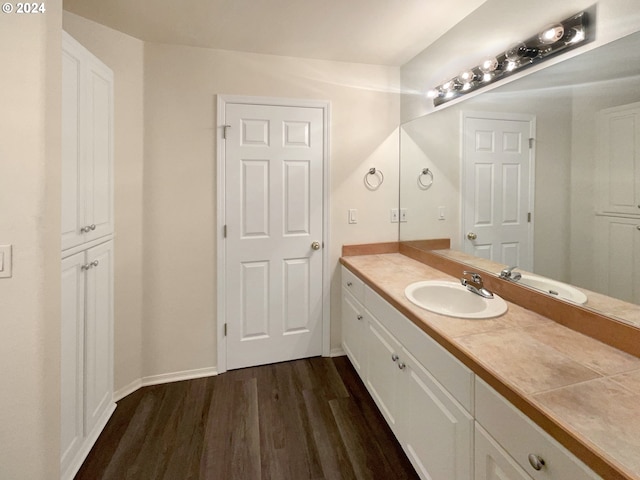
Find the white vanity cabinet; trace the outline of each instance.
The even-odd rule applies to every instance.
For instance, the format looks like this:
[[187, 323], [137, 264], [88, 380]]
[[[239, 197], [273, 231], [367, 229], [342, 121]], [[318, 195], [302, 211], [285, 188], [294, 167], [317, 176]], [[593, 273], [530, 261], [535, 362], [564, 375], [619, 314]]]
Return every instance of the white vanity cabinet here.
[[342, 345], [344, 350], [357, 372], [362, 376], [364, 344], [365, 340], [365, 333], [364, 308], [362, 304], [364, 295], [364, 283], [343, 267], [342, 278]]
[[113, 72], [69, 35], [63, 31], [62, 66], [62, 223], [62, 251], [113, 233], [113, 128], [112, 124], [113, 110]]
[[[569, 479], [593, 480], [602, 479], [572, 454], [493, 389], [485, 382], [476, 376], [476, 453], [476, 480], [493, 478], [506, 479], [562, 480]], [[505, 473], [501, 477], [499, 469]]]
[[[473, 417], [462, 404], [472, 405], [472, 373], [449, 354], [369, 287], [364, 286], [363, 299], [364, 314], [359, 324], [365, 326], [360, 332], [364, 338], [360, 358], [362, 366], [359, 373], [369, 392], [421, 478], [436, 480], [454, 480], [471, 479], [473, 470]], [[343, 345], [346, 351], [353, 351], [353, 347], [348, 348], [352, 331], [344, 325], [353, 315], [349, 309], [353, 295], [343, 289]], [[447, 378], [446, 382], [455, 385], [454, 389], [464, 392], [462, 403], [444, 387], [423, 361], [430, 358], [439, 374]], [[343, 267], [343, 287], [348, 282], [356, 286], [352, 273]]]
[[[472, 371], [343, 266], [343, 344], [369, 392], [421, 478], [433, 480], [574, 480], [595, 480], [601, 478], [476, 375]], [[345, 327], [344, 322], [351, 322], [355, 328]], [[352, 320], [356, 314], [362, 317], [356, 322]], [[352, 354], [358, 344], [357, 355]], [[355, 357], [361, 367], [356, 367]]]

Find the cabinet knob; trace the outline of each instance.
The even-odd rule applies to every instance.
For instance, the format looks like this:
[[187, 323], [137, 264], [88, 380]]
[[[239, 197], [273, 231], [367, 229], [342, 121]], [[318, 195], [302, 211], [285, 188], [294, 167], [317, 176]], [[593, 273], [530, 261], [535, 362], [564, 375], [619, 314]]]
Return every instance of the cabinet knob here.
[[363, 316], [359, 314], [358, 316], [357, 314], [357, 320], [362, 320], [363, 318]]
[[99, 265], [99, 261], [97, 260], [93, 260], [95, 261], [91, 262], [91, 266], [93, 267], [97, 267]]
[[80, 232], [83, 233], [87, 233], [91, 230], [89, 226], [85, 226], [81, 228], [80, 227]]
[[541, 470], [545, 465], [545, 462], [543, 458], [536, 454], [529, 454], [528, 457], [529, 462], [532, 467], [533, 468], [537, 471]]
[[91, 224], [89, 227], [90, 230], [93, 231], [96, 229], [96, 225], [95, 224]]
[[90, 269], [93, 266], [89, 263], [85, 264], [81, 266], [81, 270], [85, 271]]
[[391, 358], [393, 362], [396, 362], [399, 358], [399, 357], [396, 353], [392, 354]]
[[635, 227], [638, 229], [636, 230], [640, 230], [640, 225], [639, 225]]
[[400, 361], [398, 364], [398, 368], [401, 370], [404, 370], [406, 368], [406, 364], [404, 362]]
[[346, 285], [349, 287], [351, 287], [353, 285], [352, 282], [348, 281]]

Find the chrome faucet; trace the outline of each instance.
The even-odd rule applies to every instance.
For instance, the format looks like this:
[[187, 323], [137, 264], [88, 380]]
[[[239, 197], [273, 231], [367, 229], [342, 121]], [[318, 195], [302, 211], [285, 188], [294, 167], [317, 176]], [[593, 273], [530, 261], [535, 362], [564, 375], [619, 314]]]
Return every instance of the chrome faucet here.
[[515, 282], [519, 281], [522, 277], [520, 273], [518, 272], [513, 272], [514, 269], [519, 268], [516, 266], [511, 266], [504, 269], [500, 272], [500, 278]]
[[[493, 294], [484, 287], [483, 282], [481, 277], [479, 273], [468, 271], [464, 271], [461, 280], [461, 284], [467, 288], [471, 292], [481, 296], [485, 298], [493, 298]], [[464, 278], [467, 274], [471, 278]]]

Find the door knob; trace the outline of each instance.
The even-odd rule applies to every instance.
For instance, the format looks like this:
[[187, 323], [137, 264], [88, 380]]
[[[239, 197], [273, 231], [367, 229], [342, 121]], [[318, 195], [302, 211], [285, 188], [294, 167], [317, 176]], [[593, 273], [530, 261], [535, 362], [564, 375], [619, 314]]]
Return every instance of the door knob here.
[[473, 232], [469, 232], [467, 235], [467, 238], [470, 240], [476, 240], [478, 235]]
[[314, 241], [311, 245], [311, 248], [314, 250], [319, 250], [321, 247], [320, 243], [318, 241]]

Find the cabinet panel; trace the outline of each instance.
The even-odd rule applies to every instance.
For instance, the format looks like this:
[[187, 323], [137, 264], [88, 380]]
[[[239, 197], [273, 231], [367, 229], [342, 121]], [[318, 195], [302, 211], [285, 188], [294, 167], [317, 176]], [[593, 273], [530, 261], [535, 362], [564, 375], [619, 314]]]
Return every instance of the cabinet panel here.
[[392, 429], [397, 435], [396, 426], [396, 420], [399, 370], [397, 364], [401, 347], [384, 327], [371, 315], [365, 312], [366, 325], [367, 329], [366, 336], [366, 354], [367, 358], [366, 371], [366, 385], [374, 400]]
[[396, 338], [422, 365], [426, 367], [436, 380], [442, 384], [469, 412], [473, 412], [473, 387], [474, 373], [464, 365], [435, 341], [369, 287], [365, 287], [365, 306]]
[[85, 277], [82, 268], [85, 256], [83, 252], [63, 259], [62, 266], [61, 291], [62, 295], [61, 308], [61, 402], [61, 470], [65, 471], [69, 464], [81, 447], [84, 434], [83, 422], [84, 350]]
[[520, 468], [517, 464], [507, 453], [481, 426], [476, 423], [475, 428], [475, 480], [533, 480], [522, 468]]
[[80, 118], [82, 101], [81, 96], [81, 86], [83, 79], [83, 73], [81, 65], [81, 56], [69, 43], [66, 38], [63, 43], [62, 62], [62, 170], [62, 193], [61, 216], [62, 250], [83, 243], [83, 236], [80, 230], [84, 225], [84, 186], [81, 180], [80, 164], [81, 156], [81, 148], [80, 141], [83, 124]]
[[399, 359], [401, 368], [398, 407], [399, 437], [408, 456], [421, 478], [432, 480], [471, 480], [473, 469], [473, 418], [404, 348]]
[[86, 170], [87, 186], [85, 204], [85, 223], [91, 225], [92, 230], [88, 232], [86, 240], [91, 240], [111, 233], [113, 229], [112, 170], [112, 72], [101, 64], [94, 61], [89, 63], [88, 74], [88, 95], [87, 114], [90, 128], [87, 129]]
[[110, 241], [87, 250], [87, 264], [91, 265], [86, 274], [87, 284], [85, 330], [85, 434], [92, 430], [112, 399], [112, 354], [111, 350], [112, 340], [113, 297], [112, 242]]
[[363, 358], [365, 335], [364, 308], [349, 292], [343, 289], [342, 306], [342, 346], [359, 375], [363, 378]]
[[113, 232], [113, 125], [113, 73], [87, 50], [67, 34], [63, 32], [62, 75], [62, 226], [62, 251], [66, 249], [100, 238]]
[[636, 103], [603, 110], [598, 114], [598, 125], [597, 186], [599, 191], [600, 211], [608, 213], [621, 214], [640, 215], [640, 103]]
[[341, 275], [343, 288], [350, 292], [360, 303], [364, 303], [364, 283], [350, 271], [343, 266]]
[[[535, 480], [596, 479], [600, 478], [554, 439], [535, 424], [482, 380], [476, 377], [476, 419], [519, 465], [529, 475]], [[528, 461], [529, 454], [537, 455], [543, 459], [546, 464], [539, 470], [535, 470]]]
[[598, 272], [597, 279], [599, 291], [605, 294], [611, 294], [617, 298], [636, 304], [640, 303], [640, 219], [636, 218], [611, 217], [606, 216], [596, 216], [596, 237], [595, 262]]

